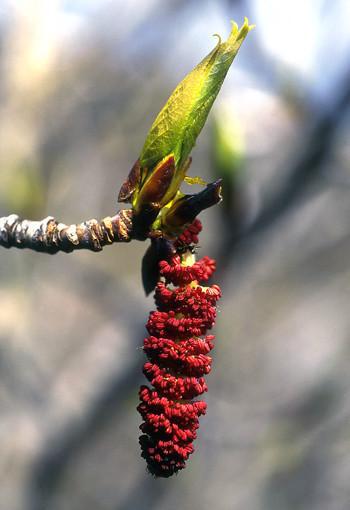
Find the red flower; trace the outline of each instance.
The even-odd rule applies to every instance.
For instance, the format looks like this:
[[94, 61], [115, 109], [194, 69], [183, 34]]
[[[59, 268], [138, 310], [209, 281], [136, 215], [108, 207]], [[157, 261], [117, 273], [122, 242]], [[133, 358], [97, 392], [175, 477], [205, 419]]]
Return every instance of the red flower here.
[[209, 280], [215, 269], [215, 262], [207, 256], [196, 262], [192, 253], [194, 245], [198, 243], [198, 234], [201, 230], [201, 223], [197, 219], [179, 237], [175, 243], [176, 253], [168, 261], [164, 260], [159, 263], [161, 281], [156, 285], [155, 300], [158, 310], [151, 312], [146, 327], [150, 335], [144, 340], [144, 349], [149, 361], [144, 364], [144, 373], [153, 387], [141, 386], [140, 391], [140, 402], [138, 410], [144, 420], [140, 427], [143, 433], [140, 438], [142, 455], [146, 460], [150, 473], [156, 476], [168, 477], [185, 467], [185, 462], [194, 450], [193, 443], [199, 423], [199, 416], [205, 414], [206, 403], [194, 398], [208, 390], [203, 376], [210, 372], [212, 359], [208, 354], [213, 348], [214, 336], [205, 334], [214, 324], [216, 315], [216, 302], [220, 296], [220, 288], [216, 285], [202, 287], [199, 282]]

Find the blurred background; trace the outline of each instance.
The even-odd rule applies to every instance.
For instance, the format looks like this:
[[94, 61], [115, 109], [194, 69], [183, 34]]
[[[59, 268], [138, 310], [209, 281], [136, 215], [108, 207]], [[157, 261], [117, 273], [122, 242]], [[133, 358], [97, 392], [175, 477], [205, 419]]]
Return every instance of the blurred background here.
[[50, 215], [68, 224], [115, 214], [118, 189], [138, 155], [152, 121], [177, 83], [217, 43], [211, 34], [229, 35], [231, 18], [242, 24], [244, 15], [256, 26], [242, 46], [195, 148], [190, 175], [199, 175], [210, 181], [223, 176], [225, 202], [201, 215], [204, 226], [200, 254], [218, 258], [217, 280], [224, 290], [215, 332], [217, 336], [212, 373], [208, 377], [208, 414], [202, 418], [195, 451], [185, 471], [168, 480], [150, 478], [139, 455], [137, 393], [142, 377], [144, 325], [154, 300], [143, 295], [139, 266], [147, 243], [115, 245], [101, 252], [48, 255], [0, 249], [0, 510], [170, 510], [174, 509], [259, 510], [348, 510], [350, 506], [350, 261], [350, 153], [348, 141], [350, 126], [350, 2], [346, 0], [95, 0], [0, 0], [0, 216], [16, 213], [35, 220]]

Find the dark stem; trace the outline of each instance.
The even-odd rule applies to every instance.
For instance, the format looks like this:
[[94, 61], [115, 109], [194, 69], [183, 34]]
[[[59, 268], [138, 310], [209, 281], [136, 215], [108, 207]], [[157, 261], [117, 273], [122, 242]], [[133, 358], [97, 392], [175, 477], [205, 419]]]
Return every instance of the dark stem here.
[[28, 248], [40, 252], [52, 254], [59, 252], [69, 253], [75, 250], [86, 249], [96, 252], [101, 251], [104, 246], [119, 242], [129, 242], [133, 237], [133, 213], [131, 209], [125, 209], [119, 211], [115, 216], [103, 218], [99, 221], [93, 219], [77, 224], [67, 225], [58, 222], [51, 216], [39, 221], [25, 220], [14, 214], [0, 218], [0, 246], [6, 247]]

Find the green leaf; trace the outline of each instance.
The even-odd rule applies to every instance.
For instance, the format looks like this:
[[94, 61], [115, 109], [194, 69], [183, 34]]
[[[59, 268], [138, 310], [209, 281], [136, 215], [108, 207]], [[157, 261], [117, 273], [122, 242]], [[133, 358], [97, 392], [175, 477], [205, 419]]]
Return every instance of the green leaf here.
[[169, 154], [174, 154], [176, 168], [180, 168], [188, 157], [204, 125], [213, 103], [221, 87], [230, 66], [247, 34], [253, 28], [245, 17], [244, 25], [239, 29], [236, 23], [233, 23], [231, 34], [226, 41], [222, 43], [220, 37], [217, 45], [180, 83], [176, 88], [154, 122], [149, 132], [140, 156], [141, 166], [150, 172], [159, 161]]

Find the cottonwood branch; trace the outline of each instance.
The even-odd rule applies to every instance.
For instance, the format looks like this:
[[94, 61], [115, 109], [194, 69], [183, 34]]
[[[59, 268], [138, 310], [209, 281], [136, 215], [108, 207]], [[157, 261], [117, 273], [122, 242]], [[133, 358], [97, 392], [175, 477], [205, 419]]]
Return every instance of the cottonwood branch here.
[[67, 225], [59, 222], [50, 216], [39, 221], [33, 221], [22, 219], [15, 214], [0, 218], [0, 246], [6, 247], [28, 248], [40, 252], [54, 254], [61, 251], [67, 253], [81, 249], [87, 249], [96, 252], [101, 251], [104, 246], [119, 242], [128, 242], [133, 238], [137, 237], [133, 222], [133, 213], [131, 209], [120, 210], [114, 217], [106, 217], [99, 221], [93, 219], [77, 224]]

